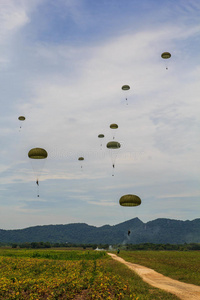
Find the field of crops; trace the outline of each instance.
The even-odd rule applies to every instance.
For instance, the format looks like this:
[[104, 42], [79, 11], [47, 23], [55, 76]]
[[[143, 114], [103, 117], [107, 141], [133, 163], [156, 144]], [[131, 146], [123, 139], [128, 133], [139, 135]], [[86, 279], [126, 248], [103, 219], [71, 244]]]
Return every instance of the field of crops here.
[[109, 299], [156, 300], [160, 299], [169, 300], [174, 300], [178, 298], [170, 294], [150, 286], [144, 282], [133, 272], [123, 265], [114, 261], [104, 252], [99, 251], [41, 250], [0, 249], [0, 299], [4, 300], [11, 299], [76, 299], [100, 299], [105, 300]]
[[[111, 299], [115, 297], [120, 300], [123, 296], [129, 292], [126, 284], [121, 282], [119, 276], [111, 276], [104, 272], [104, 260], [98, 258], [105, 253], [95, 252], [90, 253], [82, 251], [53, 251], [38, 251], [22, 250], [16, 251], [10, 250], [3, 250], [0, 259], [0, 263], [1, 267], [0, 272], [1, 277], [0, 286], [0, 295], [1, 299], [73, 299], [78, 294], [80, 294], [87, 289], [87, 296], [91, 299]], [[48, 259], [42, 258], [47, 256]], [[90, 254], [91, 259], [88, 258]]]
[[183, 282], [190, 283], [197, 285], [200, 285], [200, 251], [121, 251], [120, 256], [127, 261], [145, 266], [151, 268], [164, 275]]

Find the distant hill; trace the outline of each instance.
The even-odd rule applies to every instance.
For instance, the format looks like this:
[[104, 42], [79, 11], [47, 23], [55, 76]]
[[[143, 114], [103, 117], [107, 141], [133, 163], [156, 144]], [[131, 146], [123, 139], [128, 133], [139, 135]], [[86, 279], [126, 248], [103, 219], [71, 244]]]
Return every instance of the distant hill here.
[[[191, 221], [184, 221], [161, 218], [144, 223], [139, 218], [135, 218], [113, 226], [107, 225], [99, 227], [91, 226], [84, 223], [77, 223], [62, 225], [50, 225], [36, 226], [23, 229], [13, 230], [4, 230], [0, 229], [0, 243], [10, 243], [41, 242], [39, 241], [54, 243], [66, 243], [64, 242], [83, 244], [123, 244], [128, 243], [137, 244], [142, 243], [171, 244], [200, 243], [200, 219], [196, 219]], [[131, 233], [127, 235], [129, 229]]]

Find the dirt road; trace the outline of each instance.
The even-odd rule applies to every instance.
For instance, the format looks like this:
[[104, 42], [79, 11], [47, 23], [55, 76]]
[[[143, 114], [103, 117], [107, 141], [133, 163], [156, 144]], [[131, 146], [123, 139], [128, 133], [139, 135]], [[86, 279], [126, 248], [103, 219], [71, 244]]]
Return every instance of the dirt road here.
[[112, 258], [124, 264], [129, 268], [137, 273], [144, 281], [153, 286], [174, 294], [178, 297], [183, 300], [200, 300], [200, 286], [198, 286], [191, 284], [184, 283], [170, 278], [163, 275], [149, 268], [136, 264], [128, 262], [123, 259], [112, 253], [108, 253]]

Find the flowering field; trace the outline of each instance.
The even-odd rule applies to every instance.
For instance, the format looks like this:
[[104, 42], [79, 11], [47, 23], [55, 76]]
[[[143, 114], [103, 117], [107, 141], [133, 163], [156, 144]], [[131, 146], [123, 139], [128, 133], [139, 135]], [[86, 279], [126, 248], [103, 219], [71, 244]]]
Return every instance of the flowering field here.
[[[137, 299], [137, 297], [132, 295], [127, 284], [117, 275], [112, 274], [106, 270], [105, 265], [106, 259], [98, 259], [99, 254], [96, 252], [90, 253], [92, 259], [66, 260], [37, 258], [29, 257], [31, 254], [36, 256], [45, 255], [45, 250], [36, 252], [37, 251], [14, 250], [3, 250], [2, 252], [3, 256], [0, 256], [0, 299], [87, 299]], [[75, 257], [81, 254], [75, 252], [70, 256]], [[89, 254], [88, 252], [80, 251], [83, 256]], [[71, 251], [63, 251], [62, 255], [66, 252], [69, 256]], [[80, 298], [76, 295], [81, 295], [85, 298]], [[56, 255], [52, 250], [51, 254]], [[46, 254], [49, 254], [47, 249]], [[8, 256], [5, 255], [7, 251]], [[94, 258], [96, 254], [97, 259]], [[23, 256], [27, 257], [19, 257]]]
[[122, 264], [111, 259], [104, 251], [53, 249], [6, 249], [0, 248], [0, 300], [10, 300], [18, 299], [22, 300], [31, 299], [45, 300], [58, 299], [90, 300], [94, 299], [103, 300], [119, 299], [128, 300], [173, 300], [178, 299], [176, 296], [153, 287], [142, 281], [142, 279], [132, 271]]

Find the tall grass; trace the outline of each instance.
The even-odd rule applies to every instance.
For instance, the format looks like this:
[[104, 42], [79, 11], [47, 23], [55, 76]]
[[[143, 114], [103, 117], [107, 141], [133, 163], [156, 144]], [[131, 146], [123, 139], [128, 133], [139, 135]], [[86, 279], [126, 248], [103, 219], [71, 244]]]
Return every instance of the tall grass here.
[[121, 251], [120, 256], [127, 261], [145, 266], [153, 269], [158, 272], [162, 273], [164, 275], [183, 282], [190, 283], [197, 285], [200, 285], [200, 251]]
[[0, 249], [0, 256], [18, 257], [43, 258], [58, 260], [94, 260], [102, 258], [106, 257], [105, 256], [105, 251], [79, 250], [62, 250], [42, 249], [36, 249], [38, 250], [32, 249]]

